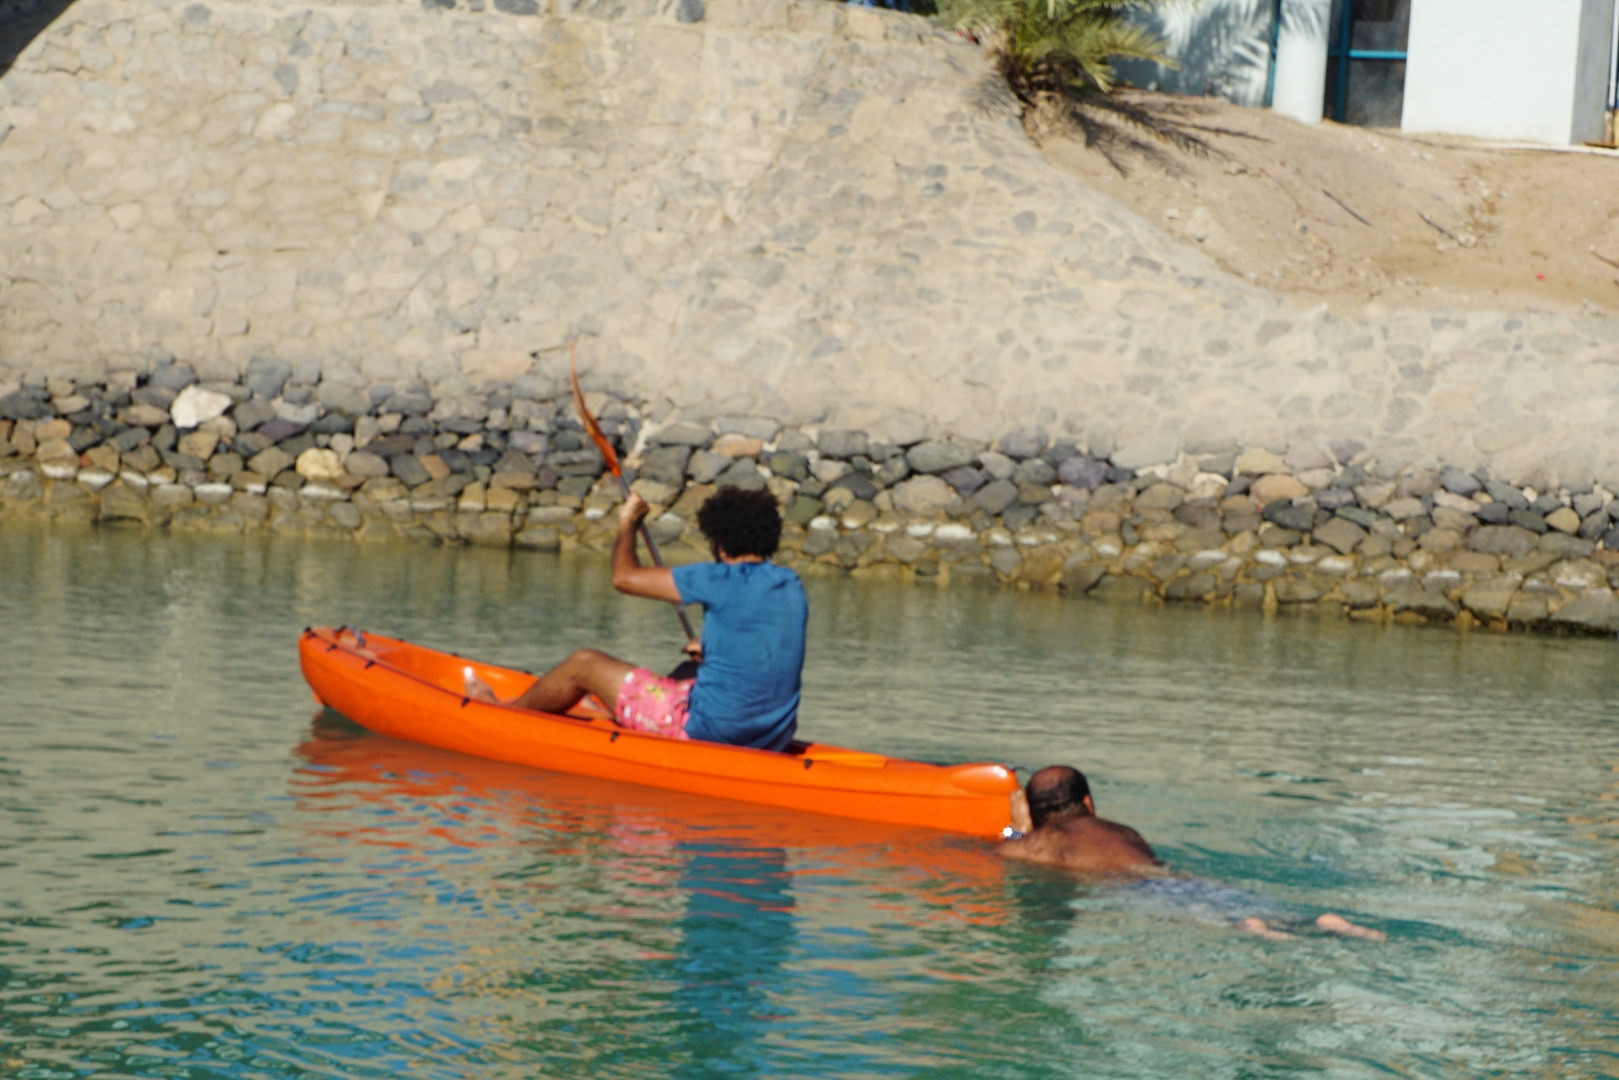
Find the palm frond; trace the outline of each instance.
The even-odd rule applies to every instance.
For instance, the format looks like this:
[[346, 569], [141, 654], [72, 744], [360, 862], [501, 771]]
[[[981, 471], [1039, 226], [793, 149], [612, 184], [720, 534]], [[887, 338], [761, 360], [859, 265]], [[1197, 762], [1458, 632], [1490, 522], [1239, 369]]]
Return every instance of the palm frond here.
[[1126, 155], [1140, 157], [1172, 173], [1180, 168], [1162, 149], [1166, 146], [1198, 157], [1229, 158], [1205, 138], [1206, 134], [1249, 136], [1191, 122], [1173, 107], [1151, 107], [1115, 94], [1114, 60], [1139, 58], [1174, 68], [1165, 39], [1127, 17], [1127, 11], [1196, 0], [939, 0], [939, 20], [970, 35], [995, 57], [996, 65], [1023, 110], [1026, 127], [1035, 139], [1041, 127], [1052, 122], [1080, 132], [1088, 147], [1096, 148], [1122, 175], [1127, 175], [1123, 160]]

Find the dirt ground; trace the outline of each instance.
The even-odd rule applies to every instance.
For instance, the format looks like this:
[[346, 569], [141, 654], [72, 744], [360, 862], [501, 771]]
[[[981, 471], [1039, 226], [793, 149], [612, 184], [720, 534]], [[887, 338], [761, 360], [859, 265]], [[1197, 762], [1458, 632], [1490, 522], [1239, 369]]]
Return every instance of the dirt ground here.
[[1619, 155], [1502, 148], [1455, 137], [1406, 136], [1394, 131], [1325, 123], [1313, 128], [1272, 113], [1213, 101], [1128, 90], [1123, 101], [1183, 126], [1206, 142], [1212, 153], [1176, 149], [1152, 138], [1117, 140], [1110, 132], [1140, 132], [1128, 124], [1092, 123], [1090, 137], [1065, 126], [1039, 125], [1034, 132], [1047, 157], [1171, 232], [1200, 246], [1221, 265], [1260, 284], [1345, 309], [1369, 304], [1566, 312], [1592, 307], [1619, 314]]

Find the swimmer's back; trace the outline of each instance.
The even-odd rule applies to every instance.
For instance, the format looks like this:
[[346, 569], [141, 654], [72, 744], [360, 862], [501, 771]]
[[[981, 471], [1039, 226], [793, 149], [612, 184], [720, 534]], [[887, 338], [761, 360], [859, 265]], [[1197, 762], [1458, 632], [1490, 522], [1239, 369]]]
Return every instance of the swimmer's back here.
[[1151, 847], [1134, 829], [1119, 823], [1087, 815], [1083, 817], [1065, 817], [1047, 822], [1023, 838], [1008, 841], [1002, 849], [1006, 857], [1057, 866], [1080, 873], [1099, 875], [1152, 875], [1162, 873], [1163, 869]]

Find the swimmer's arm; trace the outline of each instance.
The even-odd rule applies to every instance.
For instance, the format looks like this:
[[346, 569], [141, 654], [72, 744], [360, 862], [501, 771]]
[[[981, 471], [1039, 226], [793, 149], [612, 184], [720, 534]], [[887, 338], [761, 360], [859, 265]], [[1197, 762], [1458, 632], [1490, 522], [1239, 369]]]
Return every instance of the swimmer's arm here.
[[1026, 796], [1023, 790], [1019, 788], [1014, 790], [1009, 797], [1009, 810], [1012, 828], [1022, 835], [1027, 835], [1033, 832], [1034, 828]]
[[1004, 841], [999, 850], [1004, 858], [1022, 861], [1046, 863], [1053, 861], [1046, 849], [1047, 845], [1042, 842], [1044, 838], [1026, 836]]

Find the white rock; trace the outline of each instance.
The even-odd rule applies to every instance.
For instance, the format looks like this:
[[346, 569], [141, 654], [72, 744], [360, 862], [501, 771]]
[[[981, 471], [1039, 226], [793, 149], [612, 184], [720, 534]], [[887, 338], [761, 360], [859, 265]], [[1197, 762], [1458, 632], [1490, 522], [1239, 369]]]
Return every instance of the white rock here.
[[837, 527], [835, 519], [826, 515], [819, 515], [809, 521], [807, 528], [812, 531], [830, 531], [835, 532]]
[[113, 474], [104, 470], [95, 468], [87, 468], [78, 472], [77, 477], [78, 483], [92, 491], [98, 491], [110, 484], [115, 478]]
[[228, 500], [234, 492], [230, 484], [222, 483], [204, 483], [195, 486], [193, 492], [198, 501], [210, 504], [219, 504]]
[[1425, 588], [1437, 591], [1443, 591], [1459, 583], [1462, 575], [1457, 571], [1448, 569], [1431, 571], [1423, 576], [1422, 583]]
[[[315, 501], [333, 501], [345, 499], [346, 495], [343, 491], [328, 484], [312, 482], [299, 489], [298, 494], [300, 498]], [[447, 508], [448, 504], [447, 500], [437, 500], [443, 504], [432, 509], [442, 509]]]
[[1189, 569], [1195, 572], [1219, 565], [1226, 561], [1228, 556], [1226, 552], [1220, 549], [1208, 549], [1194, 553], [1188, 560], [1187, 565]]
[[342, 475], [342, 466], [337, 453], [329, 449], [313, 447], [302, 452], [298, 457], [295, 464], [295, 470], [301, 475], [312, 481], [333, 480]]
[[187, 387], [175, 398], [170, 410], [170, 415], [175, 427], [184, 430], [197, 428], [204, 423], [219, 417], [232, 405], [232, 399], [225, 394], [207, 390], [194, 384]]
[[1269, 566], [1278, 568], [1285, 567], [1288, 561], [1286, 556], [1283, 552], [1273, 549], [1264, 549], [1255, 553], [1253, 561]]
[[40, 471], [47, 479], [60, 480], [74, 479], [78, 472], [77, 464], [69, 464], [57, 462], [46, 463], [42, 462], [40, 466]]
[[1172, 468], [1169, 463], [1159, 463], [1135, 470], [1138, 477], [1151, 477], [1159, 481], [1167, 481]]
[[975, 534], [968, 526], [957, 523], [946, 523], [938, 527], [933, 534], [934, 541], [941, 543], [962, 543], [976, 540]]
[[1322, 559], [1316, 564], [1317, 571], [1325, 576], [1334, 577], [1343, 577], [1348, 575], [1354, 570], [1356, 563], [1354, 559], [1346, 556], [1333, 555]]

